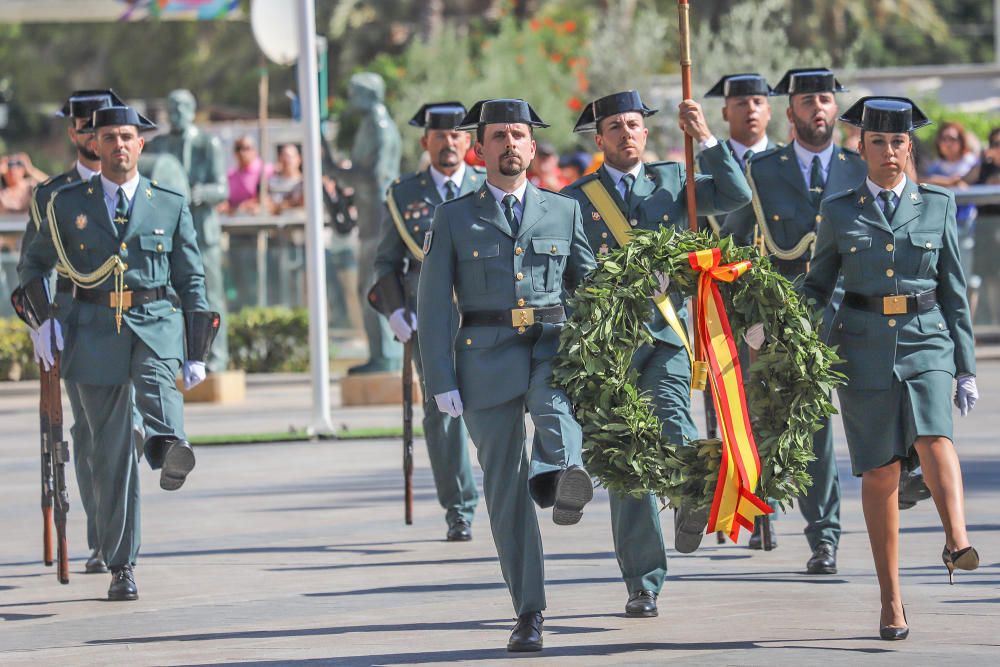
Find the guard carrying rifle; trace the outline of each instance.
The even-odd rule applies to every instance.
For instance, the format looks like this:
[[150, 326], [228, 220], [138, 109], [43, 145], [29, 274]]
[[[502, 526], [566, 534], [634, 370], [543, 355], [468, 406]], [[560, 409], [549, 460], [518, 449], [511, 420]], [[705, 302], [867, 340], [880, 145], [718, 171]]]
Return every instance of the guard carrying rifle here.
[[[404, 393], [413, 386], [406, 376], [410, 366], [405, 359], [411, 355], [423, 383], [424, 373], [417, 334], [417, 285], [424, 256], [422, 247], [437, 205], [478, 189], [485, 181], [485, 170], [465, 165], [463, 159], [470, 145], [470, 133], [454, 129], [464, 118], [466, 111], [459, 101], [423, 104], [408, 124], [425, 129], [420, 144], [429, 155], [431, 163], [428, 169], [401, 177], [388, 189], [382, 227], [384, 231], [375, 260], [376, 283], [369, 295], [369, 302], [386, 317], [394, 334], [404, 345]], [[461, 417], [452, 417], [442, 412], [425, 387], [423, 426], [439, 501], [446, 512], [447, 541], [466, 541], [472, 538], [471, 528], [478, 495], [466, 445], [467, 433]], [[459, 319], [453, 305], [447, 315], [449, 339], [454, 339]], [[410, 414], [408, 425], [412, 434], [412, 398], [404, 396], [404, 416]], [[412, 470], [412, 438], [404, 438], [404, 455], [409, 451], [409, 469]]]
[[[144, 454], [154, 469], [161, 469], [160, 486], [167, 491], [181, 488], [196, 461], [183, 429], [183, 398], [174, 381], [183, 365], [184, 385], [191, 388], [205, 378], [205, 360], [219, 323], [219, 314], [208, 311], [202, 264], [191, 216], [183, 197], [139, 175], [136, 164], [144, 143], [141, 133], [156, 126], [128, 106], [112, 106], [94, 111], [90, 122], [81, 130], [95, 133], [102, 174], [58, 188], [47, 200], [41, 226], [26, 250], [18, 273], [31, 309], [40, 324], [35, 341], [37, 355], [51, 367], [59, 350], [63, 350], [61, 374], [80, 386], [81, 410], [94, 446], [89, 455], [95, 504], [98, 544], [112, 574], [108, 600], [135, 600], [138, 596], [133, 572], [140, 546], [138, 459], [132, 440], [132, 394], [142, 414], [145, 428]], [[70, 297], [50, 303], [42, 282], [55, 267], [71, 281]]]

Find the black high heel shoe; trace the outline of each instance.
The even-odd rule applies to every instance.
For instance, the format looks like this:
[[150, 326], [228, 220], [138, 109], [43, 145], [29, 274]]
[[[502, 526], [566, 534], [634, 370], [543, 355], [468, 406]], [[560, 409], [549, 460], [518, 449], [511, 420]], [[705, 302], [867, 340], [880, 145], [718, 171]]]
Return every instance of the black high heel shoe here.
[[[909, 631], [908, 625], [902, 627], [888, 626], [881, 626], [879, 631], [880, 639], [889, 641], [904, 640], [908, 637]], [[905, 605], [903, 607], [904, 622], [906, 622]]]
[[945, 545], [942, 555], [942, 559], [948, 571], [949, 579], [949, 584], [954, 584], [953, 576], [954, 570], [959, 569], [969, 571], [976, 570], [980, 562], [978, 552], [971, 546], [952, 552], [951, 553]]

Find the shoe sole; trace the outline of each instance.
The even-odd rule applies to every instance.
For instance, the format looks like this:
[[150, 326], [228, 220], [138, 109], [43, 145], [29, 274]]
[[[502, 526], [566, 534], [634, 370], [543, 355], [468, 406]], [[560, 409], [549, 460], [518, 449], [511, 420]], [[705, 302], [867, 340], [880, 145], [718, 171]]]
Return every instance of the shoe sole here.
[[[674, 548], [678, 553], [687, 554], [694, 553], [699, 547], [705, 535], [705, 530], [707, 526], [709, 512], [707, 508], [685, 516], [684, 523], [688, 523], [695, 517], [699, 517], [700, 532], [695, 533], [684, 529], [680, 527], [675, 523], [675, 541]], [[703, 514], [704, 520], [700, 519]]]
[[593, 499], [593, 484], [588, 474], [578, 467], [566, 471], [561, 475], [557, 484], [553, 509], [553, 522], [558, 525], [573, 525], [579, 522], [582, 517], [582, 509]]
[[95, 566], [87, 565], [85, 567], [85, 574], [97, 574], [106, 573], [109, 571], [106, 565]]
[[807, 568], [807, 574], [814, 575], [831, 575], [837, 573], [837, 567], [825, 567], [823, 568]]
[[658, 610], [654, 610], [652, 611], [637, 612], [633, 612], [625, 611], [625, 618], [652, 618], [658, 616]]
[[472, 540], [471, 534], [466, 536], [446, 536], [446, 541], [451, 542], [467, 542]]
[[138, 599], [138, 594], [136, 592], [135, 594], [112, 596], [109, 593], [108, 598], [109, 601], [134, 601]]
[[513, 645], [507, 644], [507, 652], [538, 652], [542, 651], [543, 647], [541, 643], [536, 644]]
[[190, 447], [182, 447], [174, 445], [165, 454], [160, 480], [160, 487], [164, 490], [172, 491], [180, 488], [186, 480], [187, 476], [195, 466], [195, 457], [193, 451]]

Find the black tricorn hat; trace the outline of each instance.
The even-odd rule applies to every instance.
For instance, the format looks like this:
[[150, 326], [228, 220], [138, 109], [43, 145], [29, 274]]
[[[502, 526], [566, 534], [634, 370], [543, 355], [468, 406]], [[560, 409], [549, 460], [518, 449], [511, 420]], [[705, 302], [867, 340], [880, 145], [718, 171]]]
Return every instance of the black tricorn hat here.
[[68, 98], [56, 116], [60, 117], [90, 119], [94, 110], [111, 106], [122, 106], [126, 104], [110, 89], [96, 89], [94, 90], [82, 90], [74, 91]]
[[475, 130], [479, 125], [502, 123], [522, 123], [534, 127], [548, 127], [527, 102], [521, 99], [493, 99], [491, 100], [482, 100], [475, 103], [455, 129], [467, 131]]
[[428, 129], [443, 129], [452, 130], [464, 119], [467, 110], [460, 102], [453, 101], [449, 102], [439, 102], [424, 104], [411, 119], [408, 124], [412, 126]]
[[836, 93], [848, 91], [835, 77], [833, 72], [825, 68], [798, 68], [788, 70], [773, 90], [776, 95], [790, 95], [829, 92]]
[[133, 125], [141, 132], [155, 129], [157, 125], [140, 114], [132, 107], [122, 105], [102, 108], [94, 110], [90, 121], [79, 130], [85, 132], [95, 132], [99, 127], [128, 125]]
[[868, 96], [859, 99], [838, 119], [866, 131], [888, 133], [907, 133], [933, 123], [909, 98], [899, 97]]
[[587, 105], [583, 110], [574, 128], [574, 133], [595, 132], [599, 121], [612, 115], [630, 112], [638, 112], [644, 117], [655, 114], [658, 110], [647, 107], [642, 101], [637, 90], [628, 90], [603, 97]]
[[705, 97], [722, 97], [726, 98], [733, 97], [758, 96], [773, 96], [775, 93], [764, 77], [756, 73], [744, 73], [723, 76], [705, 95]]

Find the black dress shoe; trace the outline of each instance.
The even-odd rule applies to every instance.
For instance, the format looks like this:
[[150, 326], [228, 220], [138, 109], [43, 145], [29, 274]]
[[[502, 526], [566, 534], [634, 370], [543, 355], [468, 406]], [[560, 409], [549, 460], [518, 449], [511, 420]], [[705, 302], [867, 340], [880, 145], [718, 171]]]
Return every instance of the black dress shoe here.
[[[749, 541], [748, 548], [754, 550], [772, 550], [778, 547], [776, 533], [774, 529], [774, 525], [769, 519], [759, 516], [755, 518], [754, 528]], [[766, 549], [763, 526], [765, 521], [769, 522], [770, 534], [770, 549]]]
[[807, 564], [807, 572], [810, 574], [837, 574], [836, 555], [836, 547], [828, 542], [823, 541], [818, 544]]
[[104, 573], [108, 571], [106, 564], [101, 555], [99, 549], [94, 549], [85, 564], [85, 573], [89, 574]]
[[532, 652], [541, 651], [543, 647], [542, 637], [543, 617], [541, 612], [527, 612], [519, 616], [510, 636], [507, 647], [507, 652]]
[[184, 483], [187, 476], [195, 466], [195, 458], [193, 450], [190, 444], [183, 440], [173, 440], [167, 446], [161, 471], [160, 485], [163, 490], [178, 490]]
[[447, 534], [446, 541], [470, 541], [472, 538], [471, 526], [464, 518], [460, 517], [450, 524]]
[[558, 525], [572, 525], [578, 523], [582, 517], [582, 508], [593, 499], [593, 484], [590, 477], [583, 468], [576, 466], [571, 466], [558, 474], [555, 486], [555, 494], [553, 508], [553, 521]]
[[138, 594], [132, 565], [127, 565], [117, 568], [112, 568], [112, 581], [108, 591], [108, 599], [111, 601], [123, 601], [138, 600]]
[[625, 613], [626, 617], [635, 618], [656, 617], [658, 615], [657, 604], [657, 593], [649, 590], [639, 590], [630, 595], [625, 608]]
[[677, 552], [685, 554], [692, 553], [698, 549], [705, 534], [708, 522], [710, 510], [709, 506], [693, 509], [683, 506], [674, 512], [674, 526], [675, 532], [674, 547]]
[[898, 492], [898, 506], [900, 510], [912, 508], [917, 502], [931, 498], [931, 493], [929, 489], [926, 485], [922, 474], [910, 471], [905, 470], [901, 471]]

